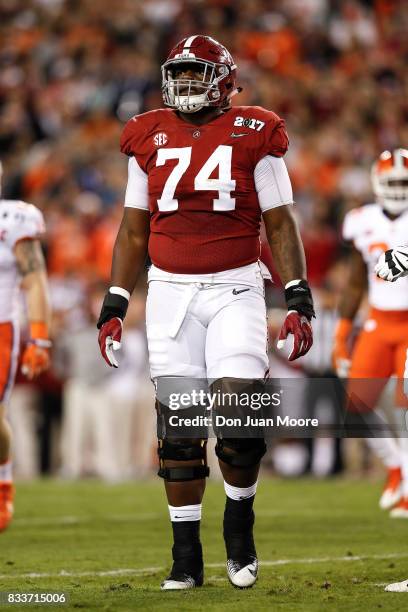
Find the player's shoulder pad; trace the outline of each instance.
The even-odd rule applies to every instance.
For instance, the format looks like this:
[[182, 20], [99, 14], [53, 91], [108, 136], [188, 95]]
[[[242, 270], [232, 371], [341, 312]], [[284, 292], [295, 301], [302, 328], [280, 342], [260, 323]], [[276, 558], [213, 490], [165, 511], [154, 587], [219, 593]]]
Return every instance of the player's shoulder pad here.
[[33, 239], [41, 236], [45, 231], [45, 224], [42, 212], [34, 205], [23, 201], [3, 200], [3, 206], [6, 210], [8, 215], [9, 235], [9, 240], [13, 246], [22, 239]]
[[354, 208], [347, 212], [343, 220], [342, 235], [344, 240], [349, 241], [354, 241], [359, 235], [367, 230], [367, 223], [372, 216], [378, 212], [378, 205], [374, 204], [366, 204], [361, 206]]
[[287, 151], [289, 144], [289, 139], [286, 130], [284, 120], [275, 113], [259, 106], [241, 106], [237, 107], [233, 107], [235, 111], [235, 122], [240, 120], [239, 117], [242, 117], [242, 127], [247, 128], [252, 128], [257, 136], [257, 149], [254, 161], [255, 165], [261, 159], [267, 155], [271, 155], [277, 157], [282, 157]]
[[138, 150], [149, 135], [161, 127], [164, 129], [169, 118], [170, 109], [156, 109], [142, 114], [133, 116], [124, 126], [120, 140], [120, 148], [121, 152], [129, 156], [134, 155]]
[[233, 109], [237, 115], [241, 114], [247, 118], [253, 117], [264, 121], [276, 125], [282, 120], [277, 114], [260, 106], [234, 106]]

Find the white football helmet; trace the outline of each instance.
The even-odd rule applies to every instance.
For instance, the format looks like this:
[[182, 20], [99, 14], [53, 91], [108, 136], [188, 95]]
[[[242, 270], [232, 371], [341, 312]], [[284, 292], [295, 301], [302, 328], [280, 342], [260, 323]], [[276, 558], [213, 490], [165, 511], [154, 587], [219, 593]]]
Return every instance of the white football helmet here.
[[371, 175], [373, 190], [377, 198], [379, 204], [390, 213], [397, 215], [408, 209], [408, 150], [400, 148], [393, 151], [384, 151], [376, 162], [372, 165]]

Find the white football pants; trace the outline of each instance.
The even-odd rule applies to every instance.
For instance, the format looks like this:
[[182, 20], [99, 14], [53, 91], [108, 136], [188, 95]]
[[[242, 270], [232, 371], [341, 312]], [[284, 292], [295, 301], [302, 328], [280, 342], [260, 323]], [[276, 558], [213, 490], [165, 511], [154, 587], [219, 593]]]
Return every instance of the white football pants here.
[[232, 284], [183, 283], [154, 280], [149, 283], [146, 311], [146, 320], [151, 378], [156, 379], [162, 376], [179, 376], [195, 378], [206, 378], [215, 380], [224, 377], [249, 379], [256, 378], [264, 378], [268, 370], [267, 345], [267, 328], [263, 278], [259, 274], [256, 286], [241, 285], [236, 282]]

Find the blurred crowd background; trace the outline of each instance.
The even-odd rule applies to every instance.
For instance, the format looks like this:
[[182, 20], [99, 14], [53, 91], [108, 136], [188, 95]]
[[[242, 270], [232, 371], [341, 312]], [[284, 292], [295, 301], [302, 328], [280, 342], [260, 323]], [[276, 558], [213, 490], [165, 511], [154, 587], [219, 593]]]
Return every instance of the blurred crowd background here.
[[[70, 476], [97, 475], [113, 480], [150, 473], [155, 463], [153, 390], [149, 382], [143, 319], [145, 284], [141, 282], [129, 313], [120, 371], [110, 372], [97, 353], [95, 322], [109, 277], [112, 248], [121, 216], [128, 165], [118, 146], [122, 125], [133, 115], [162, 106], [160, 66], [171, 47], [180, 39], [195, 33], [209, 34], [227, 46], [236, 60], [243, 92], [233, 100], [235, 104], [260, 105], [275, 111], [286, 120], [291, 144], [286, 158], [294, 189], [308, 263], [309, 276], [318, 304], [315, 347], [292, 371], [277, 354], [270, 355], [274, 374], [298, 377], [306, 384], [309, 377], [331, 376], [330, 351], [336, 300], [345, 283], [344, 249], [341, 240], [341, 222], [346, 210], [372, 200], [369, 171], [372, 162], [382, 150], [408, 144], [408, 6], [403, 0], [114, 0], [0, 0], [0, 156], [4, 169], [3, 197], [32, 202], [44, 212], [48, 230], [44, 241], [53, 305], [54, 367], [36, 386], [21, 383], [16, 386], [11, 413], [15, 431], [17, 473], [28, 477], [44, 471]], [[271, 335], [278, 328], [282, 313], [282, 291], [269, 287]], [[331, 463], [314, 471], [332, 473], [342, 467], [337, 445], [319, 452], [323, 459], [332, 456]], [[297, 469], [301, 472], [312, 467], [308, 448], [303, 462]]]

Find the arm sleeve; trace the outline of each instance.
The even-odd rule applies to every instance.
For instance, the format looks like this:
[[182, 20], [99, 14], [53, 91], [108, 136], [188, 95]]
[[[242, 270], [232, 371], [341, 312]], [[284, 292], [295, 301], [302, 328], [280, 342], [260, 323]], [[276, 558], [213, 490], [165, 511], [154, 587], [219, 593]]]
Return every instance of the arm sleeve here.
[[141, 169], [136, 160], [135, 157], [130, 157], [128, 164], [128, 179], [125, 197], [125, 207], [130, 207], [145, 210], [149, 210], [148, 201], [148, 175]]
[[291, 183], [284, 159], [268, 155], [260, 160], [255, 167], [254, 174], [254, 179], [260, 207], [263, 213], [270, 209], [284, 205], [293, 204], [293, 195]]

